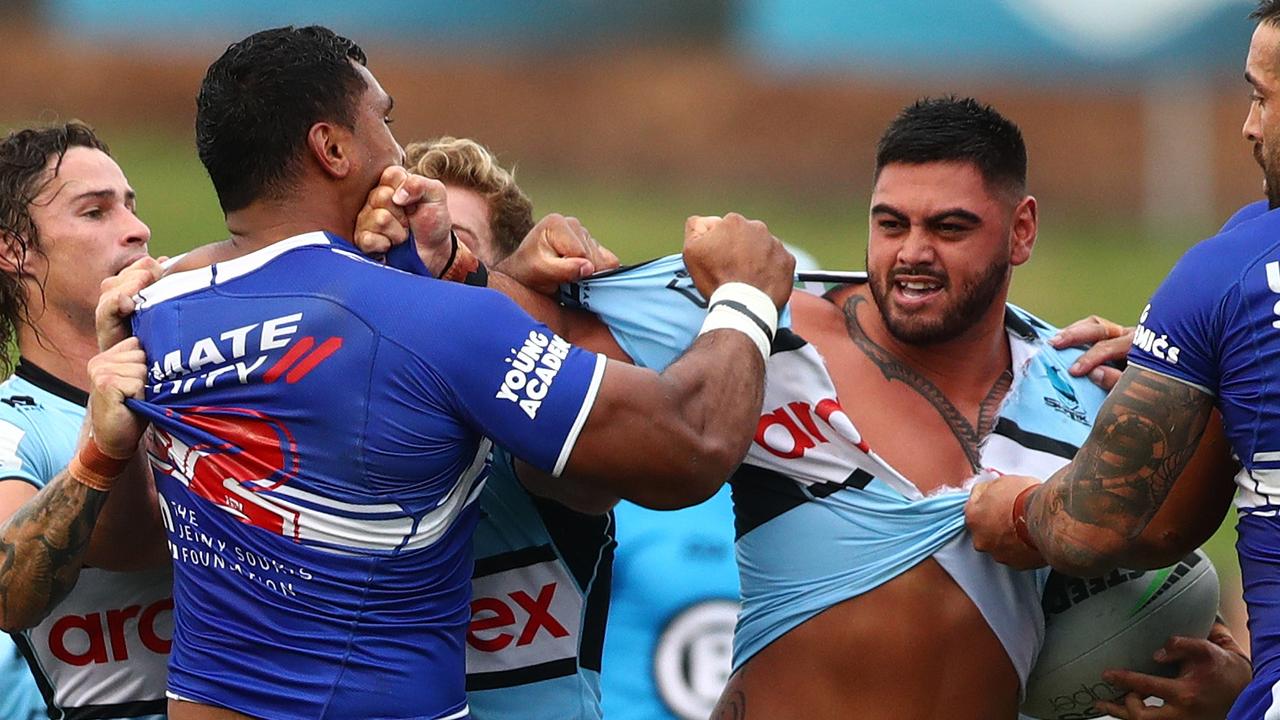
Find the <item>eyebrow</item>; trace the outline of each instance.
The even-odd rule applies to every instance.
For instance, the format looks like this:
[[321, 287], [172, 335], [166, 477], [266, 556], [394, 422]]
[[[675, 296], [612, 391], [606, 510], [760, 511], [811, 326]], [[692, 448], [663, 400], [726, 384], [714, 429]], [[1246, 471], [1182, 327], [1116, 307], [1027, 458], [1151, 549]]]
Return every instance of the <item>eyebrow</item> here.
[[968, 210], [956, 207], [958, 208], [950, 208], [930, 216], [925, 220], [929, 224], [936, 224], [952, 218], [962, 220], [974, 224], [982, 224], [982, 218], [978, 215]]
[[[115, 190], [105, 189], [82, 192], [71, 198], [70, 202], [77, 203], [87, 199], [109, 200], [114, 198], [116, 194]], [[126, 203], [136, 200], [136, 192], [130, 188], [125, 191], [124, 197]]]
[[[966, 209], [956, 207], [947, 209], [929, 216], [925, 220], [926, 224], [936, 224], [951, 218], [959, 219], [974, 224], [982, 224], [982, 217]], [[903, 212], [887, 204], [881, 203], [871, 207], [871, 214], [887, 214], [903, 222], [909, 222], [909, 217]]]
[[387, 105], [385, 113], [389, 115], [392, 111], [395, 105], [394, 97], [387, 95]]
[[1244, 73], [1244, 78], [1248, 83], [1258, 89], [1259, 84], [1256, 78], [1252, 75], [1250, 71], [1246, 70]]
[[875, 205], [871, 209], [871, 214], [887, 214], [892, 216], [901, 221], [910, 221], [906, 214], [887, 204], [880, 203]]

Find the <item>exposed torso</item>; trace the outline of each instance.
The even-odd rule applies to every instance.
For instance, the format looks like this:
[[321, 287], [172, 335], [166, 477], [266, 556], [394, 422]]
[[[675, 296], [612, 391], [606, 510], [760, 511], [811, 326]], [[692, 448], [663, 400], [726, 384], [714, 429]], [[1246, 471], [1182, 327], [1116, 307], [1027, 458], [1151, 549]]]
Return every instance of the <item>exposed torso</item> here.
[[[993, 383], [981, 383], [982, 389], [966, 397], [945, 391], [924, 373], [912, 369], [862, 335], [861, 344], [853, 341], [843, 307], [850, 298], [865, 297], [866, 301], [857, 304], [858, 317], [865, 326], [877, 311], [863, 286], [840, 290], [834, 302], [801, 293], [793, 295], [794, 329], [815, 346], [826, 360], [826, 365], [845, 410], [864, 437], [878, 453], [926, 494], [942, 486], [958, 486], [976, 473], [969, 455], [980, 443], [979, 427], [989, 424], [978, 421], [982, 406]], [[962, 441], [956, 433], [975, 433]], [[943, 413], [954, 411], [949, 422]]]

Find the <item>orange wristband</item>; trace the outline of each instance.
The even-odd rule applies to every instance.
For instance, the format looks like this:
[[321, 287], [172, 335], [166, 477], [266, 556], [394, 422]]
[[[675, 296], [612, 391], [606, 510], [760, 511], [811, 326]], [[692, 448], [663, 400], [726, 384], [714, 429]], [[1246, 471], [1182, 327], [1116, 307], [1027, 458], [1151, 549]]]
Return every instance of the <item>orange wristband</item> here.
[[1041, 486], [1037, 484], [1025, 488], [1015, 499], [1012, 510], [1012, 519], [1015, 532], [1020, 540], [1031, 549], [1039, 552], [1030, 535], [1026, 517], [1026, 505], [1031, 492]]
[[481, 264], [479, 260], [465, 244], [455, 240], [456, 250], [449, 264], [442, 273], [439, 279], [454, 282], [464, 282], [469, 275], [477, 270]]
[[68, 474], [76, 481], [90, 488], [107, 493], [113, 485], [116, 478], [123, 473], [132, 458], [114, 458], [104, 453], [91, 436], [68, 465]]

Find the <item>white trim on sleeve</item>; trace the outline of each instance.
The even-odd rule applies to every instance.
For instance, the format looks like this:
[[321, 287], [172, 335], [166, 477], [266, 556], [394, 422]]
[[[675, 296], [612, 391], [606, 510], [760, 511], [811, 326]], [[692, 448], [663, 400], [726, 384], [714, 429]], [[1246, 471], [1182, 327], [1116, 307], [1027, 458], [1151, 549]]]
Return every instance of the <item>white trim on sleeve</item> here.
[[604, 372], [605, 367], [608, 361], [605, 355], [597, 353], [596, 358], [596, 365], [581, 408], [565, 440], [552, 473], [553, 477], [559, 477], [562, 473], [595, 401]]

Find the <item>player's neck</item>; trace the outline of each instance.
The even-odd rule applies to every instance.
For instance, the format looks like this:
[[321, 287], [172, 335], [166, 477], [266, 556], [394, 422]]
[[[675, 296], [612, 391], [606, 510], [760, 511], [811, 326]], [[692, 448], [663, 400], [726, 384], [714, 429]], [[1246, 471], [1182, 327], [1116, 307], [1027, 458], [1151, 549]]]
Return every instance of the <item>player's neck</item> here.
[[230, 256], [219, 258], [223, 260], [251, 253], [286, 239], [310, 232], [325, 231], [348, 240], [355, 223], [339, 208], [335, 209], [336, 203], [310, 202], [296, 198], [282, 201], [260, 201], [226, 214], [226, 224], [231, 236], [223, 250]]
[[[20, 355], [62, 381], [87, 392], [91, 388], [86, 364], [98, 351], [96, 338], [90, 325], [87, 331], [68, 321], [49, 318], [42, 318], [39, 336], [31, 326], [19, 324], [17, 341]], [[50, 315], [57, 310], [50, 310]]]
[[954, 393], [958, 397], [973, 395], [980, 396], [989, 390], [994, 379], [1011, 368], [1011, 353], [1007, 335], [1004, 328], [1003, 295], [975, 324], [959, 335], [947, 341], [925, 345], [906, 343], [895, 337], [885, 324], [873, 300], [863, 303], [858, 313], [858, 320], [868, 338], [907, 365], [929, 378], [950, 395]]

